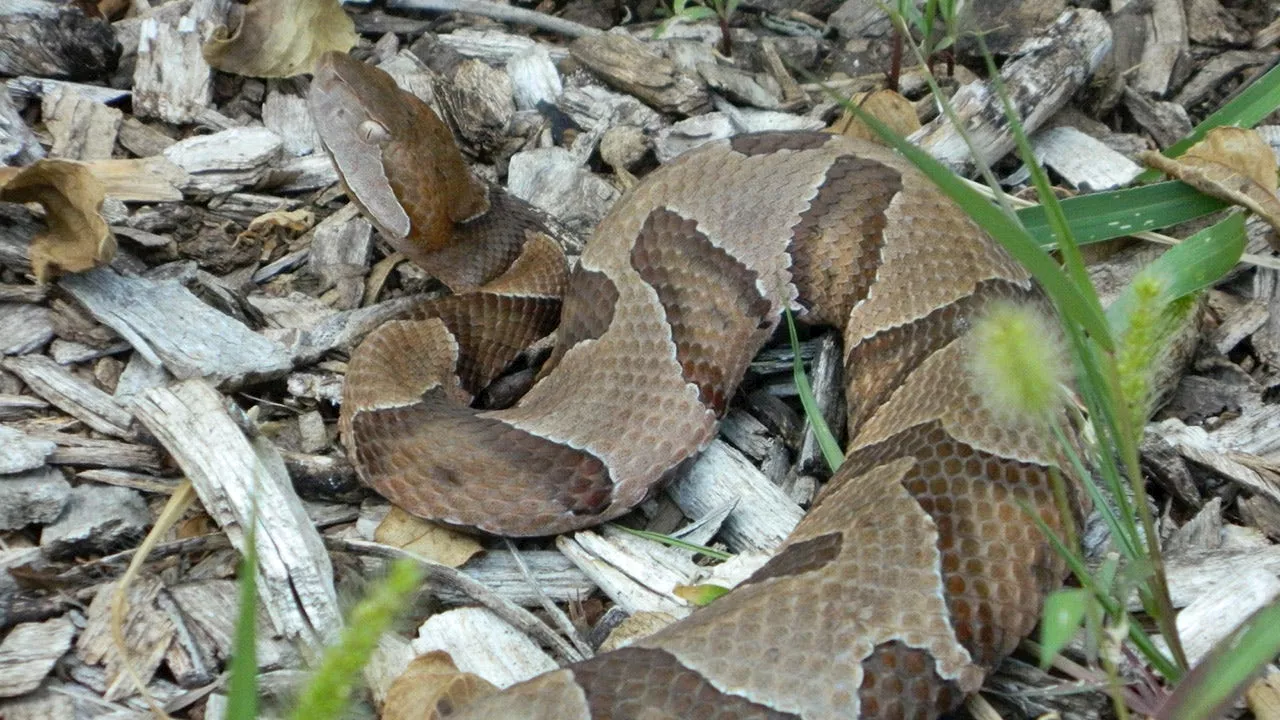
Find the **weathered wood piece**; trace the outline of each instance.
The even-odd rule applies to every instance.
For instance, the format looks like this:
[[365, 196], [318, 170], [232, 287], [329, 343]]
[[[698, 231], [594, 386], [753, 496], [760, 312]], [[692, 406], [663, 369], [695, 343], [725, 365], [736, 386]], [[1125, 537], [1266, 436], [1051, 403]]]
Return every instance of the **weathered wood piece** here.
[[154, 388], [145, 392], [135, 405], [135, 415], [172, 455], [195, 487], [204, 507], [242, 552], [247, 540], [246, 530], [255, 519], [261, 593], [276, 629], [283, 635], [311, 646], [333, 638], [341, 623], [333, 581], [333, 571], [319, 535], [293, 490], [280, 455], [264, 437], [247, 437], [229, 413], [225, 399], [205, 381], [194, 378], [167, 388]]
[[483, 0], [390, 0], [387, 4], [388, 8], [410, 9], [441, 12], [461, 12], [482, 15], [502, 22], [530, 25], [571, 37], [577, 37], [600, 33], [596, 29], [539, 12]]
[[8, 0], [0, 17], [0, 75], [36, 75], [55, 78], [94, 79], [102, 77], [114, 70], [121, 50], [109, 23], [100, 17], [92, 17], [80, 6], [45, 0]]
[[296, 80], [271, 80], [262, 107], [262, 119], [264, 126], [282, 138], [284, 155], [288, 157], [298, 157], [320, 152], [320, 140], [310, 113], [307, 109], [303, 91]]
[[1182, 86], [1174, 100], [1185, 107], [1190, 108], [1221, 89], [1224, 83], [1248, 69], [1260, 66], [1265, 67], [1274, 57], [1274, 53], [1263, 51], [1254, 51], [1240, 50], [1224, 52], [1213, 57]]
[[201, 47], [210, 36], [214, 26], [226, 15], [226, 3], [222, 0], [192, 3], [190, 10], [179, 17], [154, 16], [143, 20], [139, 28], [136, 65], [133, 77], [134, 111], [137, 116], [158, 118], [174, 124], [191, 123], [202, 117], [212, 102], [212, 69], [203, 57]]
[[1060, 175], [1070, 186], [1086, 192], [1108, 190], [1127, 185], [1141, 172], [1143, 168], [1098, 140], [1075, 128], [1064, 126], [1059, 126], [1035, 134], [1030, 139], [1034, 154], [1040, 162]]
[[[820, 338], [818, 352], [811, 369], [807, 374], [819, 413], [834, 438], [842, 438], [846, 415], [844, 400], [843, 370], [844, 358], [838, 341], [833, 333], [827, 333]], [[817, 472], [824, 475], [834, 470], [828, 464], [811, 423], [806, 417], [804, 425], [804, 437], [795, 466], [803, 472]]]
[[38, 623], [24, 623], [14, 627], [0, 644], [0, 698], [16, 697], [36, 689], [52, 670], [56, 662], [70, 649], [72, 640], [77, 631], [69, 616], [62, 616]]
[[697, 519], [733, 502], [737, 504], [726, 520], [722, 535], [725, 542], [736, 552], [755, 550], [772, 550], [790, 534], [803, 515], [803, 511], [740, 452], [720, 440], [715, 440], [667, 491], [687, 515]]
[[[29, 472], [22, 472], [21, 464], [8, 463], [8, 467], [17, 467], [0, 476], [0, 530], [18, 530], [34, 524], [44, 524], [55, 521], [66, 507], [71, 487], [61, 473], [55, 469], [38, 464]], [[53, 450], [53, 443], [26, 438], [12, 429], [0, 427], [0, 469], [5, 467], [7, 455], [10, 459], [14, 451], [40, 443], [45, 445], [32, 454], [43, 462], [42, 452], [46, 455]]]
[[180, 379], [204, 377], [216, 384], [235, 386], [252, 380], [281, 375], [292, 367], [291, 357], [283, 346], [252, 331], [234, 319], [211, 308], [175, 280], [161, 282], [123, 276], [104, 268], [61, 279], [60, 284], [100, 322], [112, 328], [153, 365], [161, 366]]
[[132, 420], [130, 413], [119, 405], [111, 396], [77, 377], [50, 358], [40, 355], [25, 356], [8, 358], [0, 362], [0, 366], [18, 376], [38, 395], [60, 409], [81, 420], [92, 429], [105, 434], [127, 439], [134, 435], [130, 427]]
[[78, 486], [71, 490], [64, 510], [56, 520], [43, 528], [41, 535], [41, 549], [48, 557], [63, 559], [71, 557], [105, 553], [129, 546], [142, 538], [152, 523], [150, 514], [141, 494], [131, 489], [90, 484]]
[[417, 638], [412, 642], [413, 649], [418, 655], [440, 649], [447, 651], [460, 671], [474, 673], [503, 688], [558, 667], [557, 663], [527, 637], [518, 632], [487, 608], [457, 608], [433, 616], [419, 627]]
[[[1047, 30], [1044, 37], [1026, 46], [1001, 68], [1001, 79], [1015, 110], [1027, 132], [1032, 132], [1061, 107], [1098, 67], [1110, 48], [1112, 35], [1108, 24], [1101, 14], [1089, 9], [1069, 9]], [[990, 82], [978, 81], [962, 86], [952, 99], [955, 110], [977, 154], [989, 164], [1010, 151], [1014, 145], [1002, 103]], [[908, 138], [959, 174], [971, 172], [974, 162], [967, 143], [943, 114]]]
[[227, 193], [253, 186], [266, 176], [272, 164], [279, 159], [283, 146], [281, 137], [265, 127], [247, 127], [230, 129], [207, 135], [195, 136], [176, 143], [164, 150], [164, 157], [188, 173], [187, 183], [182, 188], [186, 192]]
[[678, 69], [674, 63], [638, 40], [626, 35], [604, 34], [579, 38], [569, 48], [574, 58], [611, 85], [642, 100], [662, 112], [691, 115], [705, 109], [709, 103], [709, 95], [701, 82]]
[[7, 165], [24, 166], [44, 157], [45, 152], [39, 141], [20, 115], [8, 92], [0, 93], [0, 161]]
[[372, 225], [358, 214], [358, 208], [352, 203], [327, 218], [314, 228], [308, 266], [321, 280], [325, 304], [340, 310], [349, 310], [359, 306], [364, 292], [364, 281], [372, 248]]
[[621, 194], [619, 190], [597, 175], [582, 167], [580, 160], [565, 148], [551, 147], [518, 153], [509, 160], [508, 191], [560, 220], [573, 232], [584, 235], [591, 231]]
[[54, 337], [54, 314], [45, 306], [22, 303], [0, 303], [0, 355], [21, 355], [35, 351], [42, 347]]
[[42, 103], [42, 114], [46, 127], [53, 137], [52, 157], [80, 160], [107, 159], [111, 157], [117, 133], [124, 114], [119, 110], [91, 100], [63, 87], [44, 95]]
[[563, 91], [563, 86], [557, 69], [551, 58], [551, 54], [546, 45], [536, 45], [513, 56], [506, 64], [505, 70], [512, 83], [514, 99], [518, 110], [536, 110], [540, 103], [555, 103]]
[[77, 467], [112, 468], [158, 473], [164, 469], [164, 463], [158, 450], [149, 446], [58, 432], [38, 432], [32, 431], [28, 434], [34, 438], [54, 442], [57, 448], [47, 457], [47, 463], [55, 465], [69, 465]]
[[[126, 600], [122, 633], [133, 671], [146, 683], [152, 678], [173, 638], [175, 629], [173, 620], [155, 606], [163, 587], [158, 577], [145, 575], [138, 578], [125, 589]], [[102, 665], [105, 672], [104, 700], [115, 701], [134, 694], [136, 688], [130, 674], [125, 671], [119, 648], [113, 640], [112, 606], [116, 583], [100, 585], [88, 609], [86, 626], [76, 641], [76, 654], [86, 664], [92, 666]]]
[[1193, 127], [1185, 108], [1179, 103], [1152, 100], [1131, 89], [1125, 89], [1123, 97], [1124, 105], [1138, 124], [1149, 133], [1159, 147], [1163, 148], [1168, 147], [1187, 135]]
[[[479, 555], [463, 566], [462, 571], [499, 595], [518, 605], [534, 608], [540, 602], [536, 591], [540, 591], [555, 602], [574, 602], [590, 595], [596, 584], [561, 553], [548, 551], [523, 551], [521, 555], [537, 583], [537, 588], [533, 588], [509, 552], [495, 552]], [[433, 586], [433, 594], [447, 604], [459, 604], [470, 601], [469, 597], [455, 588], [433, 582], [430, 574], [426, 581]]]
[[[181, 612], [177, 614], [190, 622], [209, 643], [202, 649], [220, 658], [230, 657], [234, 649], [235, 628], [239, 610], [239, 584], [232, 579], [214, 579], [180, 583], [167, 589]], [[255, 643], [259, 669], [264, 671], [296, 666], [300, 660], [297, 647], [284, 639], [264, 630], [269, 627], [270, 619], [260, 607], [258, 627]]]
[[556, 546], [612, 600], [630, 614], [641, 612], [663, 613], [676, 619], [685, 617], [693, 611], [692, 604], [672, 594], [675, 586], [693, 584], [700, 575], [698, 568], [684, 551], [677, 551], [647, 540], [605, 528], [600, 531], [586, 530], [556, 537]]
[[1180, 84], [1187, 70], [1186, 63], [1189, 54], [1185, 8], [1182, 0], [1153, 0], [1146, 18], [1146, 40], [1139, 64], [1132, 82], [1138, 91], [1157, 97], [1164, 97], [1169, 89]]

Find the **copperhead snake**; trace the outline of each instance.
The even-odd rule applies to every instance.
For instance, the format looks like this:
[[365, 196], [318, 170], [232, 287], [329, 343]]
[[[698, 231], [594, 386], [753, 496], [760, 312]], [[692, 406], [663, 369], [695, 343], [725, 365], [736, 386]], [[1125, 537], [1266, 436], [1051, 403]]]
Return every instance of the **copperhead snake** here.
[[[308, 100], [318, 128], [351, 198], [389, 241], [457, 293], [379, 327], [353, 352], [346, 381], [339, 427], [362, 479], [399, 506], [417, 515], [494, 534], [541, 536], [594, 525], [628, 512], [711, 440], [748, 363], [790, 307], [807, 321], [844, 328], [849, 439], [844, 462], [801, 523], [768, 563], [733, 592], [655, 635], [483, 698], [458, 718], [764, 718], [933, 717], [956, 706], [1036, 623], [1043, 596], [1061, 583], [1066, 568], [1020, 505], [1032, 508], [1051, 528], [1063, 527], [1047, 477], [1056, 454], [1040, 434], [985, 409], [966, 376], [964, 336], [972, 317], [993, 302], [1041, 302], [1030, 276], [906, 161], [883, 147], [822, 133], [764, 133], [708, 143], [655, 170], [612, 207], [571, 273], [532, 209], [469, 173], [446, 125], [385, 73], [333, 52], [317, 68]], [[512, 408], [476, 411], [467, 403], [529, 343], [550, 332], [559, 320], [555, 348], [532, 389]]]

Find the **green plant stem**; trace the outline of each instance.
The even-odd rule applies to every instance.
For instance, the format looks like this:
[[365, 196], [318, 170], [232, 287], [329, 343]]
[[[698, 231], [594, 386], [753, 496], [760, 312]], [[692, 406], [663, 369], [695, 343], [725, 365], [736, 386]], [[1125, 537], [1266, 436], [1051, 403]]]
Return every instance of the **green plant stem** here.
[[[1173, 607], [1169, 596], [1162, 557], [1138, 459], [1135, 420], [1130, 405], [1124, 399], [1115, 362], [1113, 340], [1111, 352], [1092, 354], [1093, 359], [1101, 361], [1103, 378], [1107, 381], [1108, 404], [1115, 408], [1114, 419], [1117, 423], [1116, 442], [1134, 495], [1137, 512], [1144, 531], [1148, 558], [1154, 571], [1149, 583], [1159, 611], [1156, 616], [1177, 664], [1185, 671], [1187, 662], [1177, 631]], [[1053, 227], [1068, 275], [1079, 288], [1092, 288], [1082, 256], [1073, 238], [1069, 225], [1045, 172], [1038, 162], [1017, 116], [983, 37], [979, 34], [977, 39], [996, 93], [1002, 100], [1019, 151], [1030, 170], [1034, 185]], [[1081, 296], [1091, 304], [1090, 311], [1102, 313], [1102, 308], [1095, 292], [1082, 292]]]

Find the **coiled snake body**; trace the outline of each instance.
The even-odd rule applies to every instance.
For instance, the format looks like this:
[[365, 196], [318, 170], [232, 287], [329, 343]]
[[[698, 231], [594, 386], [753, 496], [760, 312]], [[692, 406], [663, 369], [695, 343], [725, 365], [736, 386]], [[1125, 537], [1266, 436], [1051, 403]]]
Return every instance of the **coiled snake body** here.
[[[329, 54], [318, 69], [309, 100], [321, 134], [352, 196], [386, 237], [458, 293], [377, 329], [352, 356], [340, 423], [354, 462], [365, 480], [410, 513], [509, 536], [551, 534], [594, 524], [623, 514], [709, 441], [749, 361], [776, 326], [784, 308], [844, 330], [849, 437], [845, 461], [794, 533], [767, 564], [733, 592], [671, 627], [624, 648], [528, 681], [466, 708], [465, 718], [764, 718], [931, 717], [955, 707], [1035, 624], [1044, 594], [1059, 584], [1065, 568], [1020, 505], [1031, 508], [1052, 528], [1062, 527], [1047, 476], [1055, 454], [1040, 434], [986, 410], [966, 378], [964, 337], [972, 317], [993, 302], [1040, 302], [1027, 273], [909, 164], [885, 148], [822, 133], [766, 133], [707, 144], [651, 173], [612, 207], [569, 276], [562, 256], [527, 207], [471, 178], [445, 127], [424, 104], [397, 89], [388, 76], [345, 56]], [[533, 388], [509, 410], [477, 411], [466, 405], [526, 344], [546, 333], [559, 318], [555, 349]]]

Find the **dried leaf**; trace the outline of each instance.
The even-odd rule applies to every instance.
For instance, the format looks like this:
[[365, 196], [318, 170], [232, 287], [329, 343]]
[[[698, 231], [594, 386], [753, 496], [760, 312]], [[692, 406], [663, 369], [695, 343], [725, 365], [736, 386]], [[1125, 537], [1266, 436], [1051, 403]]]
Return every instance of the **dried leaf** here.
[[612, 630], [599, 649], [600, 652], [605, 652], [623, 647], [638, 639], [647, 637], [675, 622], [676, 618], [666, 613], [650, 611], [639, 611], [628, 617]]
[[288, 77], [311, 72], [318, 58], [326, 51], [346, 52], [357, 43], [354, 25], [336, 0], [254, 0], [245, 9], [237, 29], [228, 36], [227, 27], [219, 28], [203, 48], [204, 57], [211, 66], [226, 72], [255, 77]]
[[248, 240], [263, 239], [276, 234], [277, 230], [285, 231], [289, 233], [300, 233], [310, 228], [314, 223], [314, 212], [304, 209], [289, 211], [273, 211], [262, 214], [250, 221], [248, 228], [237, 236], [237, 242]]
[[85, 165], [66, 160], [40, 160], [10, 176], [0, 189], [0, 200], [23, 203], [34, 202], [44, 207], [48, 231], [33, 238], [29, 254], [32, 268], [38, 282], [46, 282], [66, 272], [80, 272], [109, 263], [116, 250], [116, 242], [101, 211], [105, 195], [103, 186]]
[[699, 584], [697, 585], [676, 585], [673, 590], [673, 594], [697, 607], [705, 607], [729, 592], [730, 588], [712, 584]]
[[388, 691], [382, 714], [383, 720], [422, 720], [426, 718], [447, 717], [466, 705], [498, 691], [495, 686], [476, 675], [459, 671], [447, 653], [438, 650], [416, 657], [394, 681]]
[[473, 537], [435, 523], [415, 517], [394, 506], [375, 531], [375, 540], [381, 543], [413, 552], [450, 567], [459, 567], [483, 548]]
[[[895, 91], [883, 89], [870, 93], [857, 93], [850, 97], [850, 101], [887, 125], [901, 136], [909, 135], [921, 127], [916, 111], [911, 102]], [[829, 128], [830, 132], [850, 137], [873, 141], [882, 144], [878, 136], [851, 112], [845, 110], [841, 117]]]
[[1277, 163], [1268, 143], [1253, 130], [1227, 126], [1210, 130], [1203, 140], [1177, 159], [1170, 159], [1152, 151], [1141, 154], [1143, 162], [1211, 196], [1245, 207], [1269, 223], [1277, 232], [1271, 235], [1274, 248], [1280, 251], [1280, 200], [1277, 196]]

